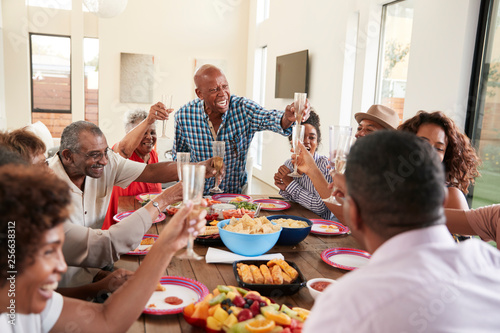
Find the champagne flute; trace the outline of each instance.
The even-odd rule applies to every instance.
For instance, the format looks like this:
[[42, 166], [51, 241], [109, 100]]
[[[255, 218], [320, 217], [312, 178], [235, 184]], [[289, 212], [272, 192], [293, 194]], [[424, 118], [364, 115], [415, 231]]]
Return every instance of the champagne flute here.
[[177, 164], [177, 169], [179, 181], [182, 181], [182, 169], [183, 165], [190, 162], [190, 153], [188, 152], [179, 152], [176, 154]]
[[[297, 157], [299, 153], [300, 153], [298, 145], [298, 141], [302, 142], [304, 137], [305, 130], [305, 126], [303, 125], [297, 125], [293, 127], [292, 132], [292, 143], [294, 151], [294, 153]], [[294, 170], [293, 172], [288, 174], [288, 176], [298, 178], [302, 177], [303, 175], [298, 173], [297, 168], [297, 160], [294, 166]]]
[[[162, 102], [167, 110], [167, 112], [172, 109], [172, 103], [173, 95], [171, 95], [163, 94], [161, 97]], [[159, 137], [164, 138], [168, 138], [168, 136], [166, 134], [166, 126], [167, 120], [163, 120], [162, 123], [162, 135]]]
[[307, 97], [307, 93], [301, 93], [295, 92], [294, 95], [294, 108], [297, 126], [301, 124], [302, 119], [303, 115], [303, 110], [304, 112]]
[[[329, 158], [331, 171], [330, 172], [333, 177], [335, 170], [335, 165], [336, 157], [338, 150], [340, 146], [340, 140], [341, 136], [350, 136], [352, 133], [352, 127], [348, 126], [331, 125], [329, 128], [330, 154]], [[333, 195], [328, 198], [322, 200], [329, 203], [339, 204]]]
[[215, 180], [215, 186], [209, 190], [212, 193], [220, 193], [224, 192], [219, 188], [219, 185], [221, 181], [220, 177], [221, 175], [221, 171], [224, 165], [223, 160], [225, 153], [225, 142], [223, 141], [215, 141], [212, 143], [214, 163], [214, 167], [216, 171]]
[[[182, 168], [183, 188], [183, 204], [190, 202], [193, 204], [193, 208], [186, 221], [188, 224], [192, 219], [196, 220], [203, 208], [201, 205], [205, 181], [205, 166], [193, 164], [184, 164]], [[201, 260], [203, 257], [194, 252], [193, 248], [194, 238], [195, 238], [193, 234], [189, 232], [187, 247], [185, 251], [177, 256], [180, 259], [186, 259]]]
[[[335, 166], [334, 173], [340, 174], [344, 174], [346, 167], [347, 156], [350, 150], [351, 145], [354, 143], [355, 138], [350, 135], [341, 135], [339, 138], [339, 144], [337, 153], [335, 159]], [[334, 196], [332, 203], [336, 205], [341, 205]], [[333, 193], [338, 189], [335, 185], [332, 192]]]

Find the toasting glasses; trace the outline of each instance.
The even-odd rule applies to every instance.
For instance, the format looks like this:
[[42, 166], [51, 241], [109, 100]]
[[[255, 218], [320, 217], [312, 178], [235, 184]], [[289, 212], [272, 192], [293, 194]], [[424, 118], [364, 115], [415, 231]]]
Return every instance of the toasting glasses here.
[[[329, 135], [330, 143], [330, 156], [329, 158], [331, 170], [332, 177], [336, 171], [336, 158], [339, 152], [341, 145], [342, 138], [351, 137], [352, 127], [348, 126], [341, 126], [333, 125], [329, 127], [330, 133], [330, 137]], [[328, 199], [324, 199], [325, 202], [332, 203], [337, 205], [341, 205], [334, 196], [330, 196]]]
[[223, 161], [225, 153], [225, 142], [223, 141], [214, 141], [212, 146], [213, 150], [213, 155], [214, 167], [216, 171], [215, 180], [215, 186], [209, 190], [210, 192], [215, 193], [220, 193], [224, 192], [219, 188], [219, 185], [221, 181], [221, 171], [223, 167]]
[[179, 152], [176, 154], [177, 162], [177, 168], [179, 181], [182, 181], [182, 166], [190, 162], [190, 153], [188, 152]]
[[[186, 204], [190, 201], [193, 205], [193, 209], [186, 220], [187, 223], [192, 220], [196, 220], [203, 208], [201, 205], [205, 181], [205, 165], [185, 164], [182, 167], [183, 191], [183, 203]], [[191, 232], [188, 237], [188, 243], [185, 251], [177, 256], [179, 259], [190, 259], [199, 260], [204, 258], [193, 251], [194, 236]]]
[[[297, 125], [299, 126], [294, 126], [292, 130], [292, 143], [294, 151], [294, 153], [297, 157], [300, 152], [298, 145], [299, 142], [303, 142], [304, 137], [305, 127], [304, 125]], [[294, 166], [294, 170], [293, 172], [288, 174], [288, 176], [296, 178], [300, 178], [304, 175], [299, 174], [297, 170], [297, 160]]]
[[[172, 102], [173, 96], [164, 94], [161, 97], [162, 102], [167, 110], [173, 109], [172, 108]], [[164, 138], [168, 138], [168, 136], [166, 134], [166, 128], [167, 120], [163, 120], [162, 123], [162, 135], [159, 137]], [[168, 111], [169, 113], [172, 111]]]

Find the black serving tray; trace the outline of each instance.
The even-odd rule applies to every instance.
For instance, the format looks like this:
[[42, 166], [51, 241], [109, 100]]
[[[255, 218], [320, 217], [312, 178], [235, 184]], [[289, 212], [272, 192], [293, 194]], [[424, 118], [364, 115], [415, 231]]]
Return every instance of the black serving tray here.
[[237, 269], [237, 264], [241, 263], [249, 265], [255, 265], [259, 268], [262, 263], [266, 265], [269, 260], [244, 260], [240, 261], [233, 262], [233, 271], [236, 279], [240, 287], [252, 290], [258, 291], [262, 295], [266, 296], [270, 296], [274, 298], [280, 297], [286, 295], [292, 295], [298, 292], [302, 287], [306, 286], [307, 281], [295, 263], [287, 260], [284, 260], [298, 272], [298, 276], [296, 280], [289, 284], [276, 285], [272, 284], [258, 284], [246, 283], [241, 280], [238, 274]]

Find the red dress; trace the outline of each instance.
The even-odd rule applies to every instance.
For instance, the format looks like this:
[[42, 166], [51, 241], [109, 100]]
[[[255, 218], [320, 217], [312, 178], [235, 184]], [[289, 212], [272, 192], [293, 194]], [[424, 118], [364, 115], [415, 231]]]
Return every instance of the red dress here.
[[[113, 216], [117, 214], [118, 202], [118, 198], [121, 196], [129, 196], [136, 195], [144, 193], [158, 193], [162, 191], [160, 183], [152, 183], [136, 182], [132, 182], [128, 187], [124, 189], [118, 186], [114, 186], [109, 205], [107, 213], [105, 219], [103, 223], [102, 230], [106, 230], [110, 228], [109, 227], [117, 222], [113, 220]], [[158, 163], [158, 156], [156, 151], [152, 150], [150, 153], [150, 157], [147, 164]], [[138, 156], [135, 151], [134, 151], [129, 160], [145, 163], [143, 159]]]

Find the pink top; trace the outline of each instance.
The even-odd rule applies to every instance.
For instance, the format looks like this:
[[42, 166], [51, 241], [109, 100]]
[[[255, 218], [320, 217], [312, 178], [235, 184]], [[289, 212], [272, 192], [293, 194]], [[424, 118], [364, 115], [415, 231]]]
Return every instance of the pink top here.
[[465, 212], [466, 217], [470, 225], [475, 232], [484, 240], [494, 240], [497, 244], [497, 248], [500, 248], [500, 204], [492, 205], [466, 211]]

